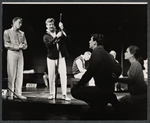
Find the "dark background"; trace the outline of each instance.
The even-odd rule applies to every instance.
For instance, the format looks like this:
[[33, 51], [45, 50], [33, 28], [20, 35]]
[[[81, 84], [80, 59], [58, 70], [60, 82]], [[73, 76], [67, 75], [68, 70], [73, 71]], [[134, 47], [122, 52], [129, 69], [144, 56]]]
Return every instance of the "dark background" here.
[[[24, 52], [24, 70], [34, 69], [36, 73], [43, 73], [46, 65], [46, 56], [47, 54], [46, 47], [43, 41], [43, 37], [46, 31], [45, 22], [46, 18], [53, 17], [55, 20], [55, 24], [58, 28], [60, 13], [62, 13], [62, 21], [65, 27], [71, 36], [70, 41], [66, 43], [68, 51], [70, 56], [66, 58], [67, 68], [71, 68], [74, 58], [83, 53], [87, 50], [89, 50], [89, 41], [92, 33], [103, 33], [106, 39], [105, 49], [109, 52], [114, 49], [117, 53], [117, 59], [121, 64], [123, 68], [123, 75], [125, 75], [130, 65], [128, 61], [124, 60], [124, 53], [126, 49], [129, 45], [138, 45], [142, 52], [142, 56], [145, 60], [148, 56], [147, 55], [147, 4], [115, 4], [56, 4], [3, 4], [2, 9], [3, 7], [2, 22], [2, 33], [6, 29], [11, 28], [12, 20], [14, 17], [18, 16], [23, 18], [23, 24], [21, 30], [25, 32], [26, 40], [27, 38], [28, 48]], [[7, 64], [6, 60], [7, 52], [3, 44], [2, 63], [2, 69], [3, 77], [7, 77]]]

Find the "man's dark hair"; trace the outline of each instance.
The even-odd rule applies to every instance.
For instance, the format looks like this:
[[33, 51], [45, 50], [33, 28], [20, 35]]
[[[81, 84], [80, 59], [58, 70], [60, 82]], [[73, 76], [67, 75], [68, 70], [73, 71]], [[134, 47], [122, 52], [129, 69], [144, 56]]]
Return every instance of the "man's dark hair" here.
[[20, 17], [15, 17], [12, 21], [13, 25], [19, 18], [22, 22], [24, 20]]
[[103, 34], [93, 33], [95, 34], [90, 35], [92, 36], [94, 41], [96, 41], [98, 45], [103, 45], [105, 41], [105, 38]]

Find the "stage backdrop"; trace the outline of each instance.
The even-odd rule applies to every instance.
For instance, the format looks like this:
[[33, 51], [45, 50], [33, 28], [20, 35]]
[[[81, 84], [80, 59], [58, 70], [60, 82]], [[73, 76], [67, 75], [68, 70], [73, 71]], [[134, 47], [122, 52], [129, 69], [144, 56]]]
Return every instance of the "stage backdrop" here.
[[[28, 48], [24, 52], [24, 69], [27, 70], [34, 69], [36, 73], [43, 73], [45, 69], [46, 63], [46, 49], [45, 45], [43, 41], [43, 35], [46, 33], [45, 20], [52, 17], [56, 20], [55, 22], [57, 29], [58, 27], [60, 13], [62, 13], [62, 21], [66, 29], [70, 35], [70, 41], [66, 43], [70, 56], [66, 58], [67, 68], [71, 68], [74, 58], [87, 50], [91, 50], [89, 49], [89, 45], [90, 35], [93, 33], [102, 33], [106, 37], [106, 41], [105, 48], [108, 52], [111, 50], [115, 50], [117, 53], [117, 59], [121, 64], [123, 68], [123, 75], [125, 75], [129, 67], [129, 62], [124, 60], [124, 53], [129, 45], [135, 45], [139, 46], [142, 52], [143, 59], [147, 58], [147, 4], [131, 4], [127, 5], [123, 4], [116, 4], [118, 5], [112, 4], [2, 4], [3, 11], [2, 22], [2, 33], [6, 29], [10, 28], [12, 23], [12, 19], [17, 16], [22, 17], [23, 19], [23, 25], [21, 30], [25, 32], [26, 40], [27, 38]], [[6, 63], [7, 50], [2, 46], [3, 50], [2, 55], [2, 61], [3, 77], [7, 77], [6, 67]]]

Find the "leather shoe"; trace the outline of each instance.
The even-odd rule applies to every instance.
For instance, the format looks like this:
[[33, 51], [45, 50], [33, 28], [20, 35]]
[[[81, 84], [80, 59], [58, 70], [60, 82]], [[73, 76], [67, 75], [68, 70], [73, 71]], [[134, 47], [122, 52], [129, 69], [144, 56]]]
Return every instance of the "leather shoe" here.
[[47, 98], [50, 100], [54, 99], [56, 98], [52, 95], [51, 95]]
[[18, 96], [14, 95], [15, 100], [16, 99], [20, 98], [21, 99], [27, 99], [27, 97], [20, 95], [16, 95]]
[[13, 96], [8, 96], [7, 99], [9, 100], [13, 100]]
[[67, 101], [71, 101], [71, 100], [67, 95], [63, 95], [62, 98], [63, 100]]

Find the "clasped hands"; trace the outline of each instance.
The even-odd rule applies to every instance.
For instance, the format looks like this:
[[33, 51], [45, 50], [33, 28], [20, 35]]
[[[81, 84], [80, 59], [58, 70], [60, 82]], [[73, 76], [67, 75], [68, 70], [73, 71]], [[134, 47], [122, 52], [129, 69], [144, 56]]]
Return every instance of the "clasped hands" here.
[[20, 45], [19, 43], [19, 49], [22, 49], [23, 48], [25, 44], [21, 43]]
[[[57, 38], [61, 37], [63, 35], [63, 31], [62, 31], [58, 32], [56, 36], [57, 36]], [[62, 30], [64, 29], [63, 23], [61, 22], [59, 22], [59, 28]]]

